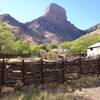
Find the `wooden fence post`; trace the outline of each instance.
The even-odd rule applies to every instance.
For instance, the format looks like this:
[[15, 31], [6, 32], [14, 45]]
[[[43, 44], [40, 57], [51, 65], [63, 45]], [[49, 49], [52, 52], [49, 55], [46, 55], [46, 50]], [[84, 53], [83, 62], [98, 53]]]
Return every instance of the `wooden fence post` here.
[[22, 60], [22, 80], [25, 85], [25, 63], [23, 58]]
[[80, 72], [79, 73], [79, 77], [81, 77], [82, 73], [82, 57], [81, 59], [82, 55], [81, 57], [81, 51], [80, 53], [79, 64], [79, 68]]
[[4, 85], [4, 75], [5, 63], [5, 59], [3, 58], [2, 68], [1, 73], [1, 85]]
[[98, 58], [98, 75], [100, 75], [100, 55]]
[[40, 63], [41, 63], [40, 66], [40, 84], [43, 84], [44, 83], [44, 79], [43, 70], [43, 58], [41, 58]]
[[62, 59], [62, 65], [61, 63], [62, 71], [61, 69], [62, 73], [62, 83], [66, 82], [65, 81], [65, 75], [64, 70], [65, 72], [64, 63], [64, 59]]

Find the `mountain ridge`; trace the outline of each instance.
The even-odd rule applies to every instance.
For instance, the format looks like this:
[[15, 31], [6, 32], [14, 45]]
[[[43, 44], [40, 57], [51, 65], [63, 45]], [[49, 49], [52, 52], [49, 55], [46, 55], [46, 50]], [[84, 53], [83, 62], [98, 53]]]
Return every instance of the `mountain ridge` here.
[[11, 28], [15, 33], [17, 38], [25, 41], [31, 44], [35, 43], [39, 43], [48, 44], [48, 43], [53, 44], [58, 44], [65, 41], [71, 41], [76, 39], [86, 34], [96, 30], [98, 28], [100, 28], [100, 27], [99, 23], [97, 26], [91, 27], [91, 28], [86, 30], [82, 30], [78, 28], [69, 21], [67, 19], [66, 10], [62, 7], [54, 3], [50, 4], [46, 9], [44, 15], [40, 16], [40, 17], [29, 22], [23, 23], [22, 23], [18, 21], [14, 18], [8, 14], [6, 14], [0, 15], [0, 21], [6, 22]]

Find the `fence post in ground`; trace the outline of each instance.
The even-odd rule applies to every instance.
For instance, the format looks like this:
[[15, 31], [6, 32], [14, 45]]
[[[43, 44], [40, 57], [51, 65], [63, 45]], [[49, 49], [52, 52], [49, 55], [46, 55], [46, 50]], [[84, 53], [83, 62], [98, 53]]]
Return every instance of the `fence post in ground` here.
[[64, 63], [64, 57], [62, 60], [62, 65], [61, 63], [62, 71], [61, 69], [62, 73], [62, 83], [66, 82], [65, 81], [65, 75], [64, 70], [65, 72]]
[[98, 75], [100, 75], [100, 55], [98, 58]]
[[80, 51], [79, 63], [79, 69], [80, 73], [79, 71], [79, 77], [81, 77], [82, 73], [82, 56]]
[[25, 85], [25, 63], [23, 58], [22, 60], [22, 80]]
[[40, 84], [43, 84], [44, 83], [44, 79], [43, 70], [43, 58], [41, 58], [40, 63], [41, 63], [40, 66]]
[[1, 73], [1, 84], [4, 85], [4, 75], [5, 63], [5, 59], [3, 57], [3, 61]]

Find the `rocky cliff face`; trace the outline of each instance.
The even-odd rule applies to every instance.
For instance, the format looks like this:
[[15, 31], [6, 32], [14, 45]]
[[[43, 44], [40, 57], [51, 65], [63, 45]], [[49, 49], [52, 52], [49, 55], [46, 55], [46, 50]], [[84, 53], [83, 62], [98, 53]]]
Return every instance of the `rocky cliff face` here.
[[[65, 9], [56, 4], [52, 3], [54, 4], [50, 4], [47, 8], [44, 15], [41, 17], [40, 17], [37, 19], [30, 22], [26, 23], [26, 26], [31, 29], [40, 33], [41, 33], [42, 37], [44, 37], [44, 39], [49, 40], [49, 41], [53, 39], [56, 39], [58, 42], [70, 40], [73, 40], [79, 37], [84, 34], [84, 32], [76, 27], [67, 20], [66, 12]], [[45, 33], [48, 33], [48, 36], [46, 36], [47, 34]], [[46, 42], [48, 42], [47, 40]]]
[[55, 17], [58, 21], [59, 20], [65, 21], [67, 18], [65, 9], [56, 4], [53, 3], [51, 4], [46, 8], [45, 15], [47, 17], [52, 17], [50, 18], [55, 19]]
[[56, 4], [53, 3], [49, 5], [45, 11], [45, 14], [42, 16], [36, 19], [25, 24], [21, 23], [9, 15], [5, 14], [6, 15], [0, 15], [0, 20], [1, 20], [9, 24], [11, 28], [16, 34], [16, 36], [20, 39], [24, 40], [30, 43], [35, 43], [33, 42], [39, 43], [43, 43], [47, 44], [49, 43], [53, 44], [57, 44], [61, 42], [66, 41], [73, 40], [83, 35], [84, 33], [85, 35], [85, 32], [79, 29], [72, 24], [67, 20], [67, 17], [65, 9]]

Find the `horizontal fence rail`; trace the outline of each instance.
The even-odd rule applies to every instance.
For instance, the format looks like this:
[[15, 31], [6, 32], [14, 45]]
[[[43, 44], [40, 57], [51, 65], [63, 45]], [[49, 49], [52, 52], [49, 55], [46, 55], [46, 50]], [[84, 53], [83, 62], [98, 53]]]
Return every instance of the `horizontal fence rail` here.
[[15, 58], [19, 57], [23, 58], [27, 57], [31, 57], [31, 54], [4, 54], [0, 53], [0, 58]]

